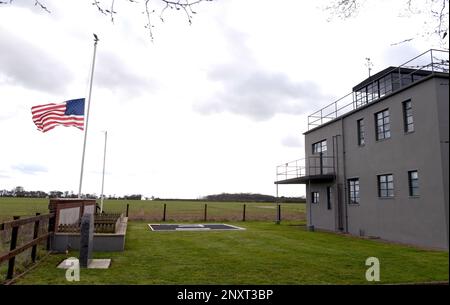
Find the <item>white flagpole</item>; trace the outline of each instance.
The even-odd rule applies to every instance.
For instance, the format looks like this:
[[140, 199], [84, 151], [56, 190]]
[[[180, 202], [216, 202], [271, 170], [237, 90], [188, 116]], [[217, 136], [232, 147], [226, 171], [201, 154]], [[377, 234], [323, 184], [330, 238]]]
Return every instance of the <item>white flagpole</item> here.
[[94, 70], [95, 64], [96, 51], [97, 43], [99, 40], [96, 34], [94, 34], [94, 48], [92, 65], [90, 79], [89, 93], [88, 95], [87, 108], [85, 124], [84, 142], [83, 147], [81, 166], [81, 169], [79, 187], [78, 198], [81, 198], [82, 184], [83, 176], [84, 164], [85, 154], [86, 142], [88, 127], [89, 114], [91, 97], [93, 81]]
[[104, 212], [103, 211], [104, 192], [104, 185], [105, 167], [106, 154], [107, 140], [107, 131], [105, 131], [104, 151], [103, 168], [102, 180], [101, 195], [100, 213]]

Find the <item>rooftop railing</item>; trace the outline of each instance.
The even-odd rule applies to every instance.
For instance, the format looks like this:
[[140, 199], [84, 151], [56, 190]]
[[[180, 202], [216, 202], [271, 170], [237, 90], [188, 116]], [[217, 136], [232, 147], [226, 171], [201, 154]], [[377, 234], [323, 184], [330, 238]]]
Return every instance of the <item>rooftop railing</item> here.
[[367, 83], [361, 88], [351, 92], [308, 116], [308, 130], [312, 129], [337, 118], [347, 113], [387, 95], [397, 91], [419, 80], [425, 76], [436, 72], [449, 73], [449, 52], [441, 50], [431, 49], [398, 66], [391, 69]]

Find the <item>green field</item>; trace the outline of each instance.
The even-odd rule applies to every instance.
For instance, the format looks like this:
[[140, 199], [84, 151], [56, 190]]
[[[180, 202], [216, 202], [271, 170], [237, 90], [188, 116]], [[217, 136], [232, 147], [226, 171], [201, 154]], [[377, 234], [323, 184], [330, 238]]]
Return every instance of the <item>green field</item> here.
[[[163, 217], [163, 208], [166, 203], [166, 220], [183, 221], [192, 221], [203, 220], [204, 216], [204, 207], [207, 203], [207, 219], [213, 221], [237, 221], [242, 220], [243, 212], [243, 205], [246, 204], [246, 220], [274, 220], [276, 216], [276, 207], [274, 203], [242, 202], [212, 202], [190, 201], [146, 201], [124, 200], [104, 200], [104, 210], [107, 212], [126, 212], [126, 204], [130, 204], [129, 213], [130, 220], [144, 220], [161, 221]], [[48, 213], [48, 199], [10, 198], [0, 198], [0, 222], [10, 220], [16, 215], [18, 216], [33, 215], [37, 212]], [[282, 219], [287, 220], [305, 220], [305, 204], [281, 203], [282, 215]]]
[[[444, 252], [423, 251], [412, 248], [332, 234], [306, 231], [304, 227], [291, 224], [276, 225], [268, 222], [260, 222], [232, 223], [246, 228], [246, 231], [220, 232], [150, 232], [146, 222], [131, 222], [128, 229], [125, 253], [95, 253], [95, 258], [112, 258], [112, 267], [107, 270], [82, 270], [80, 284], [365, 284], [366, 257], [374, 256], [379, 258], [381, 265], [381, 283], [398, 283], [448, 280], [448, 254]], [[66, 257], [77, 256], [77, 252], [66, 255], [52, 255], [37, 268], [20, 280], [18, 284], [67, 284], [64, 271], [54, 267]]]
[[[369, 284], [365, 279], [366, 268], [365, 261], [368, 257], [377, 257], [380, 261], [381, 283], [409, 283], [443, 281], [449, 281], [449, 252], [424, 250], [372, 240], [322, 232], [310, 232], [305, 229], [304, 220], [292, 221], [284, 221], [278, 226], [272, 221], [228, 221], [227, 223], [243, 227], [245, 231], [153, 232], [148, 229], [147, 221], [134, 220], [129, 222], [126, 240], [126, 248], [124, 252], [108, 253], [95, 253], [93, 258], [112, 258], [112, 266], [106, 270], [81, 270], [81, 281], [75, 284]], [[19, 280], [17, 284], [73, 284], [65, 280], [65, 270], [57, 269], [56, 265], [66, 257], [77, 256], [76, 251], [68, 254], [55, 254], [43, 259], [37, 267]], [[0, 201], [0, 211], [8, 216], [16, 214], [33, 214], [27, 207], [17, 203], [17, 210], [13, 207], [15, 203]], [[32, 200], [29, 206], [46, 210], [46, 200], [39, 202]], [[132, 205], [138, 211], [144, 208], [144, 216], [147, 208], [146, 202], [137, 202]], [[107, 202], [108, 208], [121, 210], [123, 203]], [[182, 202], [184, 203], [167, 203], [168, 207], [173, 204], [198, 204]], [[239, 211], [240, 203], [227, 203], [235, 206]], [[260, 210], [271, 210], [265, 207]]]

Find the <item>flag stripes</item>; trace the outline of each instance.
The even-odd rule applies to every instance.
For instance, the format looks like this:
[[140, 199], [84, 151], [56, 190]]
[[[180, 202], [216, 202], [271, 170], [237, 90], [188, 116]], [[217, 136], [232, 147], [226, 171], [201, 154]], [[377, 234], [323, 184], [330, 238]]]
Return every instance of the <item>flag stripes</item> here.
[[53, 103], [35, 106], [31, 107], [32, 117], [33, 121], [39, 131], [46, 132], [59, 125], [68, 127], [72, 126], [84, 130], [84, 99], [79, 99], [77, 100], [72, 100], [57, 104]]

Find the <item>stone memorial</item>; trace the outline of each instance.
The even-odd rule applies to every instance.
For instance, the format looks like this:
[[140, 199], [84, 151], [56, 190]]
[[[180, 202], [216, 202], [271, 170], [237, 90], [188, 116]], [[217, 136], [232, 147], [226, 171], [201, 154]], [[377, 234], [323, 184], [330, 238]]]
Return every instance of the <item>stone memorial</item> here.
[[94, 215], [91, 213], [86, 213], [81, 217], [80, 234], [80, 268], [87, 268], [92, 260], [93, 241], [94, 229]]

